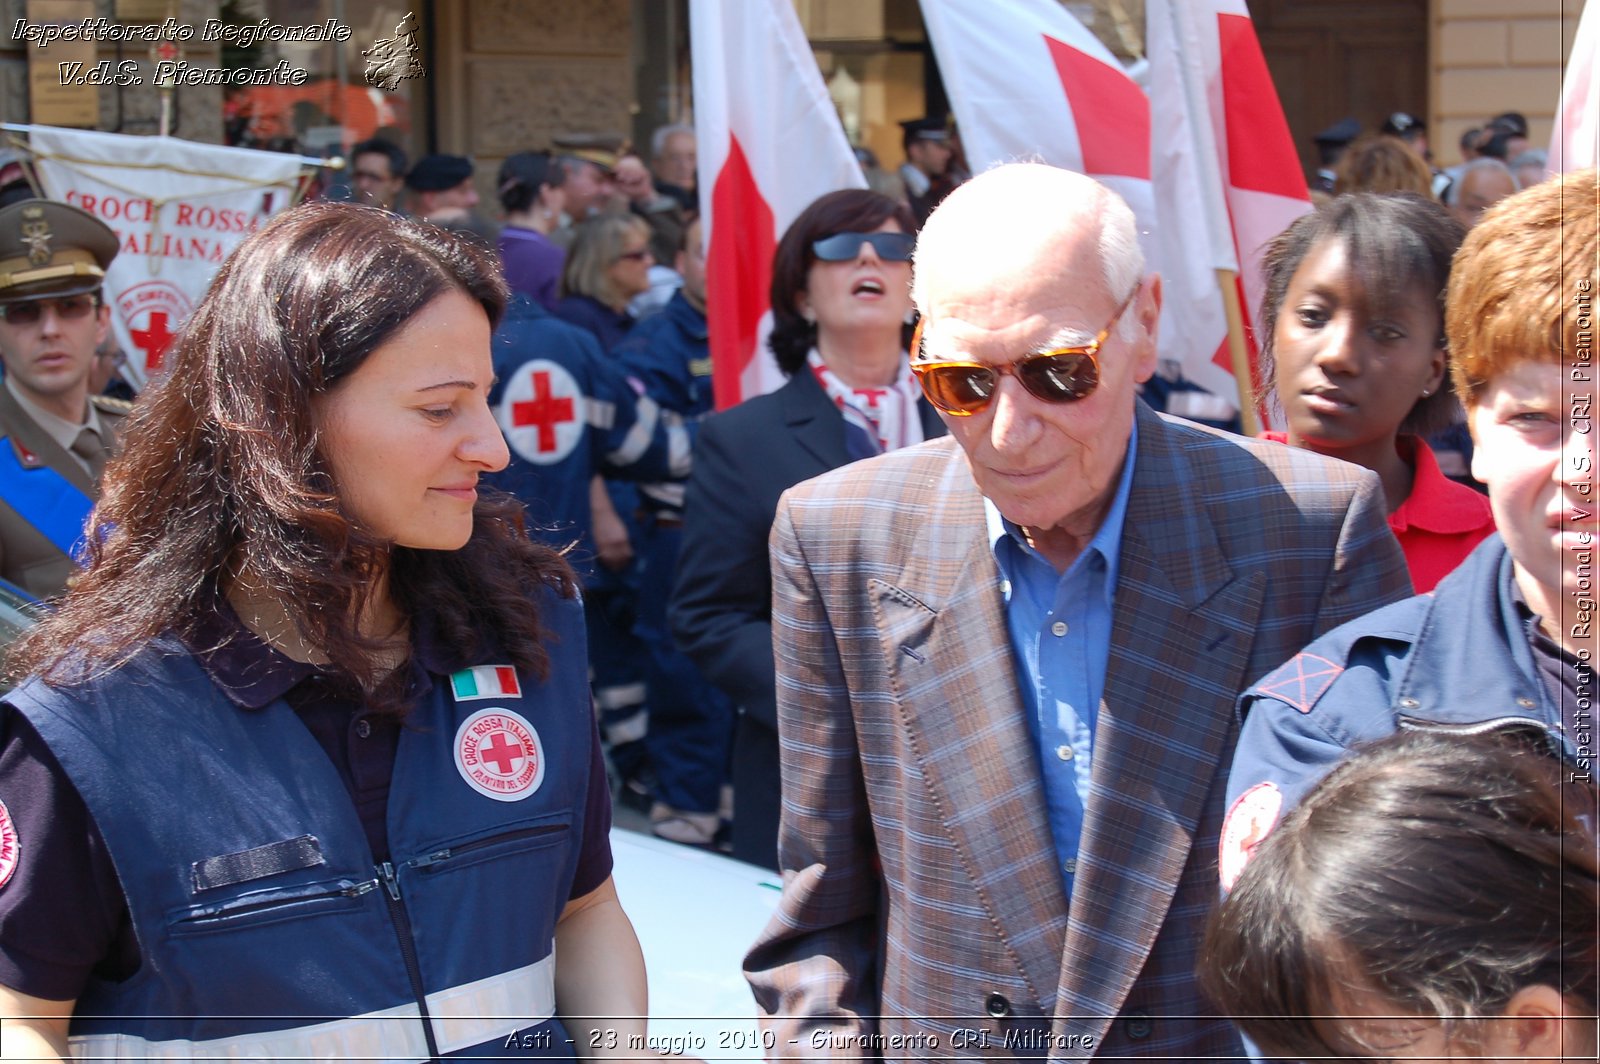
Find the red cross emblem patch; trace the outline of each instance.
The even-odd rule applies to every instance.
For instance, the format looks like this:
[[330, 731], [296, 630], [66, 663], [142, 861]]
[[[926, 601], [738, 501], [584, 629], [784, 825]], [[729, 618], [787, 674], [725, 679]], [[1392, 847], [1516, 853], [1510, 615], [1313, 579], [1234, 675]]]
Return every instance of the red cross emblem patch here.
[[1224, 890], [1230, 890], [1257, 848], [1275, 826], [1283, 801], [1282, 793], [1274, 783], [1264, 782], [1251, 787], [1237, 799], [1227, 815], [1221, 832], [1219, 855], [1219, 879]]
[[20, 862], [20, 842], [13, 820], [4, 804], [0, 802], [0, 887], [4, 886], [13, 876]]
[[574, 377], [561, 364], [545, 359], [534, 359], [521, 366], [509, 377], [497, 412], [500, 425], [512, 449], [525, 460], [537, 464], [556, 464], [571, 454], [582, 437], [586, 419], [586, 400]]
[[545, 757], [539, 737], [529, 722], [510, 710], [490, 708], [478, 711], [466, 719], [457, 730], [454, 746], [456, 767], [467, 784], [481, 794], [498, 801], [519, 801], [533, 794], [542, 783], [545, 772]]

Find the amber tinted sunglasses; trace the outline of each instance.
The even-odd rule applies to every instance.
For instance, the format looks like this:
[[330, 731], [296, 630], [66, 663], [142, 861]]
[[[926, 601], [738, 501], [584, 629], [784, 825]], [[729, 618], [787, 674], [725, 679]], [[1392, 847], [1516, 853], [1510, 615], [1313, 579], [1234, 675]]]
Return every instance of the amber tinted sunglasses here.
[[1013, 375], [1032, 396], [1049, 403], [1072, 403], [1088, 397], [1099, 386], [1100, 374], [1097, 353], [1141, 287], [1138, 283], [1115, 311], [1109, 323], [1087, 345], [1054, 349], [1030, 355], [1017, 362], [999, 365], [973, 360], [923, 361], [922, 339], [923, 321], [919, 320], [912, 338], [912, 369], [930, 403], [943, 412], [958, 417], [971, 416], [984, 410], [990, 403], [1003, 375]]

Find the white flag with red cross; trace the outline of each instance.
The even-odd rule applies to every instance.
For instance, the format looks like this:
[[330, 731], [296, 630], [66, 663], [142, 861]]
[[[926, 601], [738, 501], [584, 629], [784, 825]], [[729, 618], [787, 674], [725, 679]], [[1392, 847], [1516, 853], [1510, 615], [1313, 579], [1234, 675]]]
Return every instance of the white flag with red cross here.
[[45, 194], [91, 212], [116, 232], [121, 247], [105, 278], [104, 297], [111, 308], [114, 335], [127, 356], [126, 372], [136, 386], [159, 373], [172, 340], [204, 295], [212, 278], [230, 253], [273, 214], [290, 205], [302, 162], [297, 155], [220, 146], [168, 137], [137, 136], [32, 125], [27, 132]]
[[[1164, 230], [1191, 265], [1198, 260], [1208, 269], [1236, 269], [1253, 375], [1257, 349], [1254, 338], [1264, 287], [1260, 261], [1269, 242], [1312, 207], [1306, 182], [1279, 99], [1244, 0], [1146, 0], [1147, 55], [1150, 66], [1156, 179]], [[1213, 353], [1218, 366], [1232, 366], [1225, 345]]]
[[784, 379], [765, 343], [772, 323], [769, 303], [773, 256], [779, 237], [806, 206], [827, 191], [867, 186], [790, 0], [690, 0], [690, 22], [698, 159], [698, 182], [707, 258], [707, 304], [716, 406], [723, 408], [780, 386]]
[[1551, 172], [1560, 173], [1600, 166], [1600, 78], [1595, 70], [1600, 54], [1600, 4], [1592, 0], [1584, 7], [1566, 68], [1553, 126], [1552, 139], [1548, 155], [1548, 165]]

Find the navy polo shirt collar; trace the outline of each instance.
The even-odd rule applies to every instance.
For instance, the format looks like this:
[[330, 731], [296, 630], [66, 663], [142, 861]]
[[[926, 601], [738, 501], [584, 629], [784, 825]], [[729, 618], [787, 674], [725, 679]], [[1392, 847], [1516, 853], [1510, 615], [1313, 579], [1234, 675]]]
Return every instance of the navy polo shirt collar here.
[[[245, 625], [225, 597], [218, 594], [203, 608], [189, 635], [182, 640], [196, 656], [209, 677], [232, 703], [245, 710], [260, 710], [283, 697], [298, 684], [315, 675], [327, 673], [324, 667], [294, 660], [261, 639]], [[430, 618], [419, 618], [412, 621], [411, 690], [418, 693], [433, 684], [428, 675], [441, 676], [453, 671], [445, 657]]]

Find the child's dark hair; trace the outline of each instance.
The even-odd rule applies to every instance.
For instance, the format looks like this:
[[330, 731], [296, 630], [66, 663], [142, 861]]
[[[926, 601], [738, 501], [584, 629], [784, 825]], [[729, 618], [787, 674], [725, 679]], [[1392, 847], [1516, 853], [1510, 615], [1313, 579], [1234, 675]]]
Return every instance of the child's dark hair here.
[[1269, 1057], [1297, 1060], [1371, 1052], [1356, 1030], [1332, 1017], [1339, 1003], [1374, 996], [1398, 1013], [1438, 1018], [1471, 1036], [1471, 1024], [1498, 1015], [1520, 988], [1547, 984], [1591, 1014], [1596, 1010], [1600, 897], [1596, 865], [1594, 784], [1574, 782], [1570, 766], [1522, 734], [1463, 736], [1405, 732], [1366, 748], [1329, 775], [1264, 841], [1209, 924], [1199, 970], [1203, 988]]

